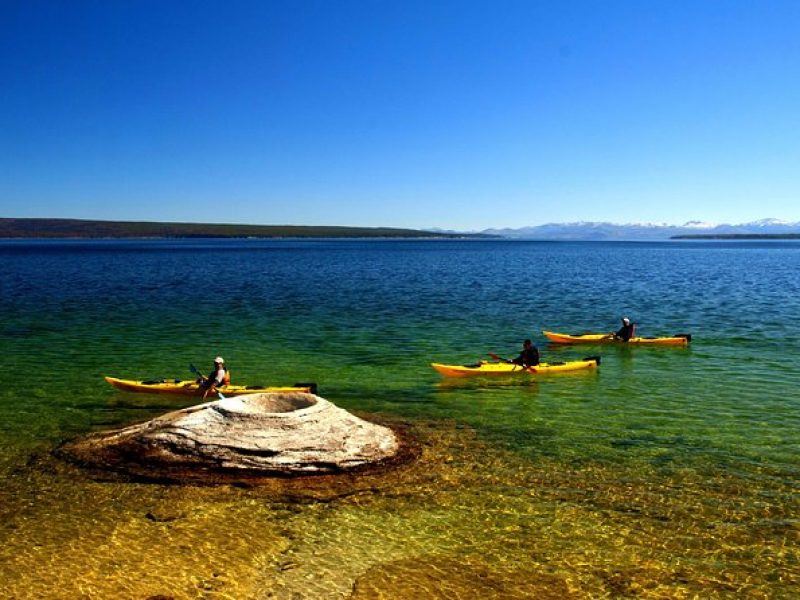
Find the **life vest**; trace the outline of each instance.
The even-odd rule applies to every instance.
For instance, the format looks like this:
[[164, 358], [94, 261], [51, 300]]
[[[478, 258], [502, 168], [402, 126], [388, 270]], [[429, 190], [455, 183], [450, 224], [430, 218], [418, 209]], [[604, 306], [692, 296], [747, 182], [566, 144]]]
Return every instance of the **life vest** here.
[[230, 385], [231, 380], [230, 371], [227, 369], [225, 369], [225, 373], [223, 378], [223, 382], [222, 382], [224, 386]]

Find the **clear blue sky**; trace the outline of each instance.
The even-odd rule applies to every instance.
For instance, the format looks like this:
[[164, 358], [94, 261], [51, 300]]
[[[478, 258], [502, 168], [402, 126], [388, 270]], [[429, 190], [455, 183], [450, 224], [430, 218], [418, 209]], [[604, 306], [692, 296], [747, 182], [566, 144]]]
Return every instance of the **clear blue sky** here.
[[681, 223], [687, 220], [736, 223], [770, 217], [800, 222], [800, 1], [485, 1], [239, 1], [3, 0], [0, 4], [0, 216], [282, 224], [316, 224], [474, 229], [582, 220]]

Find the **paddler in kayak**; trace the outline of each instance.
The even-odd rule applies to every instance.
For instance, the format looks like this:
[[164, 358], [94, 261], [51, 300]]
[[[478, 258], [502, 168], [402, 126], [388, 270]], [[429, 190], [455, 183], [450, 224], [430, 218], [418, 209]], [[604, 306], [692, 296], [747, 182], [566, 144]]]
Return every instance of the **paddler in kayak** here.
[[230, 383], [230, 375], [225, 367], [224, 360], [220, 355], [214, 359], [214, 367], [207, 377], [200, 376], [197, 381], [200, 386], [200, 390], [204, 390], [203, 397], [204, 400], [210, 394], [218, 393], [217, 388]]
[[530, 339], [526, 339], [523, 343], [523, 347], [518, 357], [514, 359], [507, 359], [492, 353], [488, 355], [495, 359], [505, 363], [518, 365], [527, 368], [538, 365], [540, 362], [539, 350], [533, 345]]
[[630, 319], [626, 317], [622, 317], [622, 326], [616, 333], [612, 334], [615, 339], [624, 342], [628, 342], [635, 334], [635, 323], [632, 323]]
[[523, 348], [518, 357], [510, 361], [515, 364], [525, 367], [525, 368], [538, 365], [540, 361], [540, 358], [538, 350], [532, 343], [530, 339], [526, 339], [523, 343]]

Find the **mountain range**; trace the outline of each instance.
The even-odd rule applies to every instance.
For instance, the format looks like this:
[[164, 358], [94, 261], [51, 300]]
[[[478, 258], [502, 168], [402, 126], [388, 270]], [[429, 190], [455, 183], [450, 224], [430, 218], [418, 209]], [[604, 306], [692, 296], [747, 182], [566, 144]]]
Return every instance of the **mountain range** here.
[[765, 235], [800, 234], [800, 222], [789, 222], [771, 218], [740, 224], [712, 224], [696, 221], [690, 221], [680, 225], [641, 223], [618, 224], [607, 222], [594, 222], [550, 223], [542, 225], [517, 228], [487, 229], [479, 233], [516, 239], [562, 240], [665, 240], [679, 236], [696, 236]]

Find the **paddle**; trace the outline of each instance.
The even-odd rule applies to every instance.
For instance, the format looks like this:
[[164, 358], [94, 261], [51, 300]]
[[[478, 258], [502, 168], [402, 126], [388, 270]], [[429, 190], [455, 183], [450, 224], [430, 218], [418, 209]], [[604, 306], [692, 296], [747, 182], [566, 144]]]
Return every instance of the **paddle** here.
[[512, 360], [501, 357], [493, 353], [489, 353], [489, 356], [496, 360], [510, 364], [514, 364], [514, 365], [519, 367], [524, 370], [529, 370], [532, 368], [523, 366], [525, 365], [520, 365]]
[[488, 355], [492, 358], [501, 362], [509, 363], [513, 363], [513, 361], [512, 360], [501, 357], [493, 353], [489, 353]]

